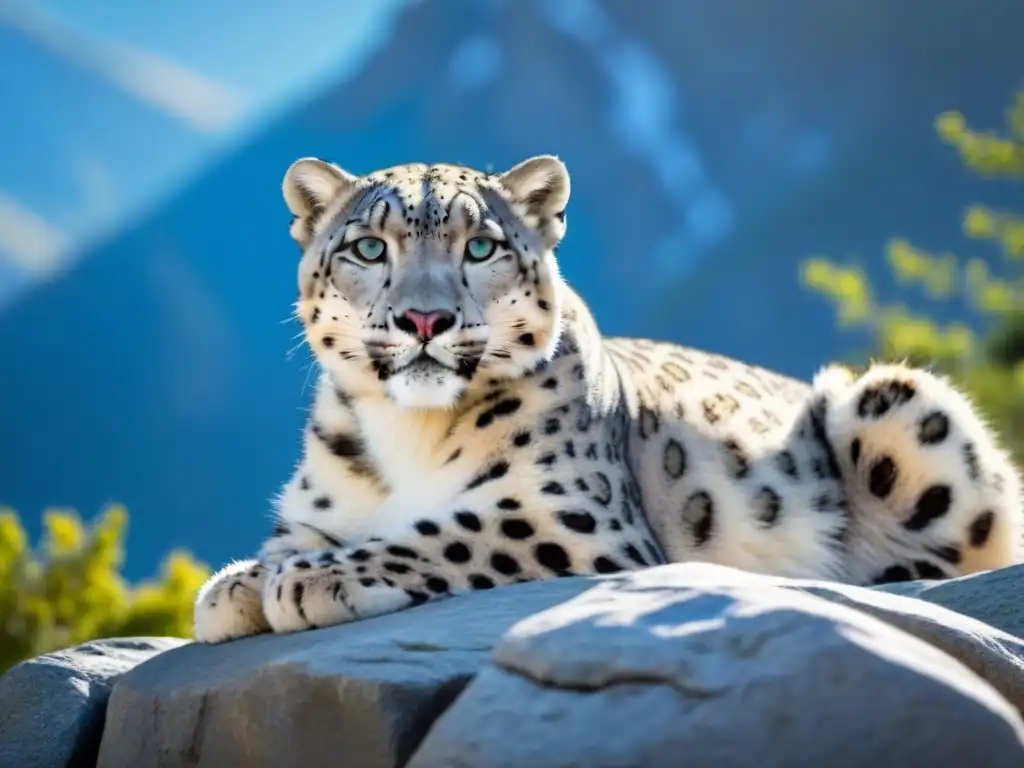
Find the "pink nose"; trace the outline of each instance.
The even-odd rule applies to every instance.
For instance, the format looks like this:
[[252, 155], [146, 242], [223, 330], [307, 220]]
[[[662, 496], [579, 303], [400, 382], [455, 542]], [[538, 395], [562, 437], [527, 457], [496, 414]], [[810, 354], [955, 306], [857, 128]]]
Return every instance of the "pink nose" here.
[[439, 310], [428, 312], [423, 312], [416, 310], [408, 310], [400, 317], [396, 319], [396, 325], [405, 332], [414, 334], [423, 341], [427, 341], [443, 333], [453, 327], [455, 320], [454, 314], [445, 310]]

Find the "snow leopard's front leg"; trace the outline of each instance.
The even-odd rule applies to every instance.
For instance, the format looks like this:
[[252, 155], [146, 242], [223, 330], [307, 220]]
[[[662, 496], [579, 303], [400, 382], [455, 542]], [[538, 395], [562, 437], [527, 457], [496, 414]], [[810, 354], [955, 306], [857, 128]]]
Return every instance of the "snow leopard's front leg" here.
[[448, 582], [432, 573], [433, 563], [427, 556], [408, 547], [373, 540], [359, 546], [308, 551], [292, 555], [271, 570], [263, 589], [263, 609], [270, 627], [278, 634], [334, 625], [394, 612], [450, 594]]
[[211, 576], [200, 589], [195, 600], [193, 636], [197, 642], [218, 643], [272, 631], [264, 610], [264, 593], [268, 575], [274, 572], [278, 565], [299, 552], [328, 546], [339, 547], [342, 543], [312, 526], [300, 524], [293, 528], [279, 523], [273, 535], [262, 546], [257, 558], [229, 563]]
[[194, 639], [203, 643], [218, 643], [251, 635], [264, 633], [270, 630], [262, 605], [262, 594], [267, 574], [265, 567], [254, 559], [231, 563], [213, 574], [201, 588], [197, 596], [194, 607]]
[[510, 459], [496, 458], [476, 472], [451, 502], [450, 509], [378, 527], [379, 537], [345, 542], [336, 535], [296, 520], [281, 524], [262, 549], [260, 559], [270, 570], [263, 588], [263, 609], [268, 623], [274, 632], [291, 632], [375, 617], [448, 596], [522, 582], [574, 575], [601, 574], [665, 562], [653, 545], [645, 521], [628, 500], [627, 475], [623, 468], [609, 463], [590, 475], [567, 463], [565, 468], [554, 463], [555, 453], [541, 443], [528, 467], [541, 467], [531, 471], [516, 471]]

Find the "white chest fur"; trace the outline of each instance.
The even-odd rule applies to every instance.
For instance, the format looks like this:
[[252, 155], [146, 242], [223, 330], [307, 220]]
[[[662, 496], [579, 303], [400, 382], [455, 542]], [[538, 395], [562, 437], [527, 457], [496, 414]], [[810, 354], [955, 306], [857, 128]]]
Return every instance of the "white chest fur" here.
[[385, 401], [360, 402], [356, 410], [369, 453], [374, 457], [378, 471], [390, 490], [377, 512], [377, 516], [383, 520], [394, 518], [405, 520], [411, 515], [419, 516], [442, 512], [456, 495], [465, 479], [455, 464], [445, 464], [454, 448], [445, 438], [450, 425], [450, 415], [443, 411], [417, 411], [400, 409]]
[[[280, 497], [279, 514], [288, 521], [303, 523], [350, 542], [369, 536], [398, 535], [416, 520], [450, 514], [453, 501], [468, 481], [471, 461], [448, 461], [457, 447], [448, 437], [452, 414], [439, 410], [415, 410], [399, 408], [386, 399], [360, 400], [342, 406], [333, 392], [323, 388], [314, 409], [314, 420], [325, 439], [308, 432], [304, 460]], [[330, 445], [336, 435], [344, 435], [358, 441], [361, 453], [354, 457], [339, 457]], [[360, 462], [370, 471], [358, 471]]]

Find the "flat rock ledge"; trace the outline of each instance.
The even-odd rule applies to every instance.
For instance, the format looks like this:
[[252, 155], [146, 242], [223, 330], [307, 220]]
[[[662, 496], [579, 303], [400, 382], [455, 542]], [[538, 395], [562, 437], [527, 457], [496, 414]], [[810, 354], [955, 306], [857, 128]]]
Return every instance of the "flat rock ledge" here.
[[280, 767], [317, 763], [359, 768], [610, 767], [793, 765], [1007, 766], [1024, 764], [1024, 609], [1019, 607], [1024, 565], [943, 582], [916, 582], [870, 589], [806, 580], [773, 578], [706, 564], [675, 564], [606, 577], [558, 579], [469, 594], [355, 624], [284, 636], [260, 636], [213, 647], [158, 637], [100, 641], [24, 662], [0, 677], [0, 768], [94, 766], [105, 768]]

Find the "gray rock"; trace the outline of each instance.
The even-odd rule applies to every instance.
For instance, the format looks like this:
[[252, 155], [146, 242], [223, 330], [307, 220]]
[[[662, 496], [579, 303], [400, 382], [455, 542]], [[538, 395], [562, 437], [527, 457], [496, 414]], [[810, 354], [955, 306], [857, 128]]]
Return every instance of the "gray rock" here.
[[[1020, 704], [1022, 647], [1017, 639], [956, 613], [900, 596], [814, 582], [767, 578], [715, 566], [693, 564], [665, 566], [608, 578], [580, 596], [513, 626], [494, 651], [493, 660], [435, 723], [408, 768], [620, 766], [863, 766], [871, 764], [1005, 766], [1024, 762], [1024, 724], [1018, 711], [993, 685], [1004, 674], [1003, 690]], [[939, 647], [965, 658], [980, 675]]]
[[207, 767], [244, 766], [254, 768], [320, 764], [370, 768], [403, 765], [436, 718], [488, 660], [492, 648], [506, 629], [525, 617], [569, 599], [592, 585], [584, 579], [564, 579], [475, 593], [344, 626], [280, 636], [262, 635], [218, 646], [194, 644], [160, 656], [120, 679], [111, 696], [98, 762], [100, 768]]
[[8, 670], [0, 679], [0, 768], [53, 768], [94, 766], [104, 723], [104, 715], [111, 688], [116, 678], [146, 660], [190, 641], [174, 638], [119, 638], [92, 642], [24, 661]]
[[904, 582], [876, 587], [877, 590], [914, 597], [934, 603], [982, 621], [1007, 633], [1020, 637], [1024, 636], [1024, 606], [1021, 601], [1021, 596], [1024, 592], [1024, 563], [949, 580], [924, 580]]
[[[603, 579], [562, 579], [471, 594], [356, 624], [287, 636], [262, 636], [220, 646], [191, 645], [162, 655], [120, 678], [111, 697], [99, 761], [100, 766], [275, 766], [317, 761], [371, 768], [404, 765], [429, 731], [413, 766], [564, 765], [653, 765], [686, 749], [688, 765], [742, 763], [751, 756], [793, 764], [817, 753], [843, 765], [832, 749], [853, 764], [881, 752], [896, 762], [969, 756], [971, 766], [1020, 757], [1021, 722], [1012, 705], [1024, 710], [1024, 649], [1020, 640], [948, 609], [884, 592], [913, 589], [921, 598], [1010, 621], [1017, 568], [948, 582], [915, 583], [871, 590], [817, 582], [768, 578], [710, 565], [675, 565]], [[516, 627], [490, 658], [503, 633], [520, 620], [559, 606]], [[635, 624], [612, 628], [606, 621], [632, 615]], [[544, 626], [552, 615], [566, 627]], [[901, 730], [917, 736], [897, 741]]]
[[[998, 605], [1007, 610], [1014, 589], [1018, 595], [1022, 573], [1014, 567], [1016, 578], [995, 578], [1001, 570], [949, 583], [948, 589], [938, 589], [938, 582], [918, 583], [917, 595], [901, 595], [841, 585], [809, 582], [784, 584], [780, 586], [801, 590], [856, 609], [881, 619], [893, 626], [908, 632], [949, 654], [987, 681], [1020, 711], [1024, 714], [1024, 640], [980, 620], [973, 616], [992, 616], [1006, 626], [1014, 625], [1008, 610], [998, 615], [991, 608]], [[952, 610], [952, 606], [961, 607], [965, 613]], [[978, 599], [973, 604], [969, 599], [974, 596]]]

